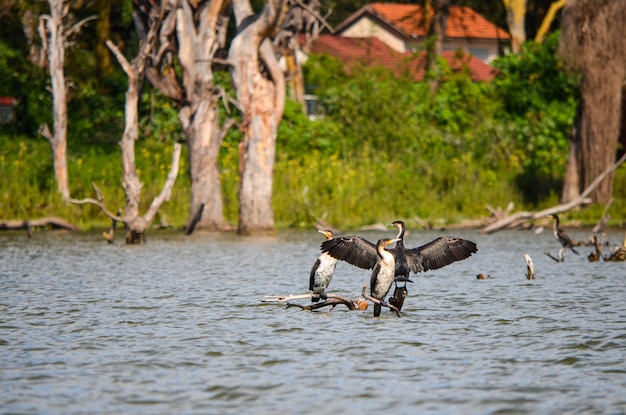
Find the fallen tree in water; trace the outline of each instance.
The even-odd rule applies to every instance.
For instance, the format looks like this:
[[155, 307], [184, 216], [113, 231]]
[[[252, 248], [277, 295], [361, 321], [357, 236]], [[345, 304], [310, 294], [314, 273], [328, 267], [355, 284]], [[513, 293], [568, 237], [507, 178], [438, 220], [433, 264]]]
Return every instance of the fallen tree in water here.
[[18, 220], [0, 221], [0, 230], [20, 230], [24, 229], [27, 230], [29, 237], [32, 236], [32, 230], [36, 228], [59, 230], [64, 230], [75, 231], [80, 229], [76, 225], [57, 217], [46, 217], [42, 218], [29, 220]]

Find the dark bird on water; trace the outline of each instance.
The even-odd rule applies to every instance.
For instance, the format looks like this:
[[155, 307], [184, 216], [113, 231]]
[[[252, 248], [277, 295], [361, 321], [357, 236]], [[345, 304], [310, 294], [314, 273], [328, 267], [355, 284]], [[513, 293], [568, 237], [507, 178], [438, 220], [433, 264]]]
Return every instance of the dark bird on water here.
[[395, 264], [394, 255], [389, 251], [385, 249], [390, 244], [399, 240], [397, 239], [382, 239], [377, 242], [376, 249], [378, 259], [373, 269], [370, 281], [370, 295], [381, 302], [374, 304], [374, 316], [379, 317], [383, 306], [390, 307], [384, 300], [395, 280]]
[[559, 252], [559, 258], [560, 262], [563, 262], [566, 249], [569, 249], [576, 254], [580, 255], [574, 248], [574, 242], [564, 230], [560, 228], [560, 223], [559, 218], [557, 214], [551, 214], [554, 220], [553, 227], [553, 233], [555, 237], [560, 243], [562, 247]]
[[[331, 281], [338, 260], [327, 253], [322, 253], [316, 261], [311, 269], [309, 283], [309, 290], [312, 291], [311, 302], [317, 302], [321, 299], [326, 300], [327, 298], [325, 291], [328, 287]], [[335, 237], [331, 230], [319, 230], [326, 238], [327, 240], [331, 240]]]
[[[398, 228], [397, 244], [392, 248], [385, 249], [393, 255], [395, 265], [394, 278], [397, 282], [409, 281], [410, 272], [416, 273], [438, 269], [450, 264], [467, 258], [477, 251], [477, 245], [473, 242], [455, 237], [440, 237], [422, 246], [415, 248], [406, 248], [403, 241], [405, 230], [405, 224], [401, 221], [397, 221], [392, 224]], [[376, 245], [359, 236], [344, 236], [325, 241], [321, 245], [322, 251], [329, 254], [334, 258], [347, 262], [355, 266], [366, 269], [373, 269], [379, 258]]]

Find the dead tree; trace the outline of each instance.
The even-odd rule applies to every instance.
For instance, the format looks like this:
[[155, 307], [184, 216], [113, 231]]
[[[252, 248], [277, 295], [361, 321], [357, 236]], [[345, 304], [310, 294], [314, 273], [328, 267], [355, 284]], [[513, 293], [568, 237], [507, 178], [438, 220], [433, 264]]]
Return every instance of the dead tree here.
[[[562, 29], [559, 49], [559, 53], [569, 68], [582, 75], [581, 88], [582, 95], [578, 115], [575, 120], [574, 131], [570, 140], [570, 166], [575, 166], [578, 174], [567, 174], [565, 178], [563, 201], [567, 202], [576, 197], [576, 193], [589, 186], [593, 179], [615, 161], [618, 140], [620, 128], [623, 85], [626, 73], [626, 37], [624, 33], [623, 24], [626, 19], [626, 0], [569, 0], [562, 13]], [[613, 185], [613, 176], [611, 175], [589, 195], [594, 202], [605, 203], [611, 198]]]
[[111, 41], [106, 41], [107, 45], [114, 54], [128, 77], [128, 86], [125, 98], [125, 128], [120, 144], [122, 155], [122, 181], [126, 197], [126, 203], [123, 216], [115, 215], [106, 209], [104, 202], [98, 191], [97, 187], [93, 186], [98, 198], [94, 199], [70, 200], [74, 203], [80, 204], [89, 203], [98, 205], [104, 213], [112, 219], [123, 223], [126, 229], [126, 244], [138, 244], [144, 242], [145, 232], [163, 203], [168, 200], [177, 176], [181, 150], [181, 146], [178, 142], [174, 146], [174, 150], [171, 169], [161, 192], [153, 201], [146, 214], [142, 216], [139, 211], [142, 185], [137, 174], [134, 146], [138, 136], [138, 105], [146, 62], [152, 52], [154, 40], [161, 22], [159, 13], [152, 13], [150, 21], [150, 28], [146, 39], [141, 41], [138, 55], [130, 63]]
[[86, 18], [69, 27], [64, 27], [64, 20], [68, 14], [70, 3], [63, 0], [49, 0], [50, 14], [40, 16], [39, 33], [43, 43], [42, 52], [46, 54], [51, 81], [51, 89], [53, 101], [53, 129], [52, 133], [47, 124], [41, 125], [38, 132], [50, 142], [53, 154], [53, 166], [59, 192], [64, 200], [68, 200], [70, 196], [68, 168], [67, 163], [67, 85], [64, 71], [66, 42], [69, 37], [78, 32], [83, 25], [94, 17]]
[[232, 0], [238, 29], [229, 49], [229, 62], [231, 66], [231, 75], [242, 114], [242, 127], [243, 137], [239, 147], [239, 160], [240, 180], [238, 193], [239, 205], [238, 233], [242, 235], [274, 230], [274, 216], [272, 206], [272, 194], [273, 172], [278, 125], [282, 118], [285, 100], [285, 79], [269, 37], [278, 26], [283, 10], [284, 0], [268, 0], [259, 13], [254, 14], [248, 0]]
[[512, 215], [504, 217], [484, 227], [480, 233], [493, 233], [500, 230], [513, 228], [519, 226], [524, 223], [554, 214], [565, 212], [585, 204], [591, 203], [591, 199], [588, 197], [594, 189], [598, 186], [616, 169], [626, 160], [626, 152], [619, 160], [609, 167], [591, 182], [587, 188], [574, 200], [537, 212], [518, 212]]
[[220, 100], [225, 103], [227, 110], [229, 101], [224, 92], [216, 83], [214, 77], [214, 65], [220, 60], [215, 57], [225, 46], [229, 14], [229, 2], [225, 0], [180, 1], [165, 0], [161, 1], [137, 1], [137, 10], [141, 18], [135, 21], [140, 38], [146, 37], [145, 20], [155, 10], [162, 14], [163, 20], [158, 36], [158, 51], [147, 68], [146, 75], [149, 81], [164, 94], [178, 102], [180, 121], [187, 138], [191, 186], [189, 216], [186, 226], [189, 234], [193, 229], [218, 230], [227, 230], [231, 229], [224, 216], [218, 157], [223, 138], [234, 123], [231, 118], [220, 124], [219, 109]]

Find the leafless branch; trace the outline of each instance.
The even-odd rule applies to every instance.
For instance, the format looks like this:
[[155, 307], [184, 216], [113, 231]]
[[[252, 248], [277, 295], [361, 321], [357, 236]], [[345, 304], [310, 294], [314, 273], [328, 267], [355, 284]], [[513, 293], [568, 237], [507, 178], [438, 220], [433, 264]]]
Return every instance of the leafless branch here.
[[182, 147], [180, 143], [175, 143], [172, 158], [172, 165], [161, 193], [154, 199], [148, 211], [144, 217], [147, 223], [151, 223], [162, 204], [170, 199], [172, 189], [178, 174], [181, 150]]
[[55, 139], [54, 138], [47, 124], [42, 124], [39, 128], [39, 134], [41, 135], [49, 141], [51, 142]]
[[66, 37], [70, 38], [69, 37], [79, 33], [83, 26], [88, 22], [92, 20], [96, 20], [98, 17], [94, 15], [95, 16], [90, 16], [82, 19], [70, 27], [71, 28], [66, 29]]
[[116, 221], [123, 222], [123, 218], [110, 212], [104, 204], [104, 200], [101, 195], [100, 192], [95, 183], [92, 183], [92, 186], [97, 195], [98, 199], [89, 198], [79, 199], [69, 199], [69, 203], [80, 204], [92, 204], [98, 206], [104, 214], [108, 216], [111, 219]]
[[504, 218], [483, 228], [480, 233], [491, 233], [518, 225], [522, 223], [555, 214], [568, 211], [576, 207], [585, 204], [593, 202], [587, 197], [603, 180], [623, 163], [626, 159], [626, 152], [617, 162], [610, 166], [603, 172], [597, 176], [577, 198], [569, 202], [536, 212], [519, 212], [513, 215]]
[[124, 55], [120, 51], [116, 45], [112, 41], [108, 40], [105, 43], [107, 46], [115, 56], [118, 61], [129, 78], [134, 78], [135, 73], [131, 65]]

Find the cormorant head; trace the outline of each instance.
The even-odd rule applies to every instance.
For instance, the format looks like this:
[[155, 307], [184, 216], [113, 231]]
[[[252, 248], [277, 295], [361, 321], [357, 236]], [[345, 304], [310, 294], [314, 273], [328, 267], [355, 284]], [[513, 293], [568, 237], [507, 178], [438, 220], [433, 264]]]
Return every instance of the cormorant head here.
[[405, 223], [402, 221], [398, 220], [391, 223], [388, 223], [385, 225], [390, 226], [394, 226], [400, 229], [404, 229], [405, 227]]
[[318, 232], [323, 234], [326, 238], [328, 240], [330, 240], [334, 238], [334, 232], [333, 234], [332, 230], [318, 230]]
[[400, 239], [398, 238], [389, 239], [391, 238], [385, 238], [387, 239], [382, 239], [378, 241], [377, 246], [383, 247], [384, 248], [393, 243], [398, 241]]

